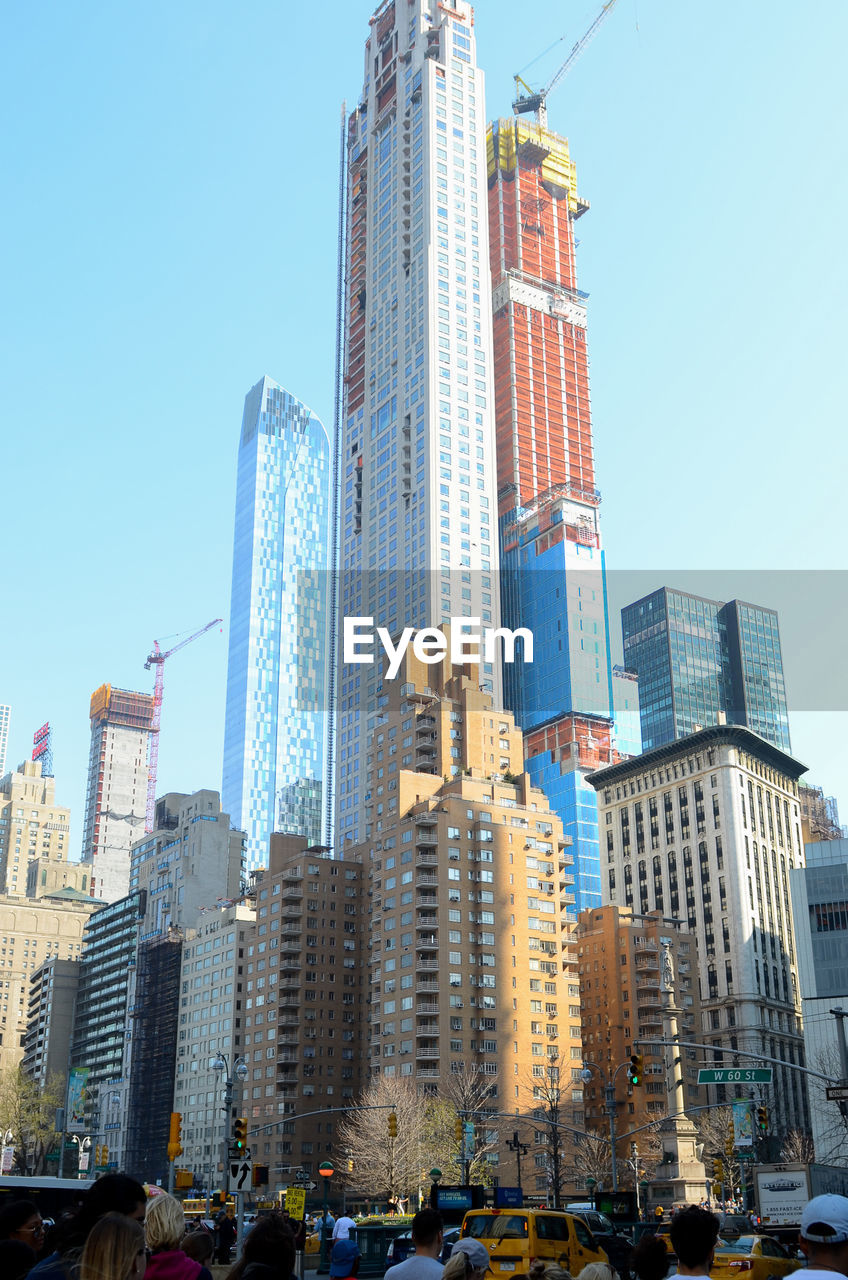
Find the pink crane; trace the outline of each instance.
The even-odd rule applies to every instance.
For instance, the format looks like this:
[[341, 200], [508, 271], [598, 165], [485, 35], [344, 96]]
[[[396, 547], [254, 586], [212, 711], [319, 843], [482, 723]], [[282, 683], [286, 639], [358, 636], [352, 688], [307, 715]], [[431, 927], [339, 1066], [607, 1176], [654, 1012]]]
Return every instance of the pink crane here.
[[145, 832], [151, 832], [154, 826], [158, 763], [159, 739], [163, 693], [164, 661], [223, 621], [219, 618], [210, 622], [165, 652], [160, 651], [159, 641], [154, 640], [153, 648], [144, 665], [146, 670], [155, 667], [154, 701], [149, 754]]

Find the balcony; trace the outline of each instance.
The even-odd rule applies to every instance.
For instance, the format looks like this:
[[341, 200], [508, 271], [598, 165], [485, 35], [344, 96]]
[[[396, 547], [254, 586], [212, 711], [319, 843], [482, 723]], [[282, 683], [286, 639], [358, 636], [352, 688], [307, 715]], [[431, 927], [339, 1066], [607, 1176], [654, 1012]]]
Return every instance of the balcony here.
[[419, 959], [416, 963], [415, 970], [419, 973], [437, 973], [440, 967], [438, 959]]
[[428, 934], [417, 938], [415, 943], [416, 951], [438, 949], [438, 937], [433, 934]]
[[421, 929], [437, 929], [439, 925], [438, 917], [436, 913], [419, 913], [416, 917], [416, 928]]
[[437, 1019], [433, 1019], [424, 1024], [420, 1024], [416, 1029], [416, 1037], [424, 1039], [431, 1039], [438, 1035], [439, 1028]]
[[417, 1060], [438, 1060], [441, 1055], [438, 1046], [434, 1045], [428, 1046], [420, 1046], [416, 1048], [415, 1055]]
[[[415, 861], [416, 868], [425, 868], [438, 866], [438, 856], [435, 854], [424, 853], [418, 852]], [[437, 878], [433, 877], [433, 883], [438, 883]], [[421, 883], [420, 879], [417, 883]]]
[[[416, 878], [415, 884], [416, 888], [431, 886], [437, 886], [439, 882], [437, 875], [426, 871], [422, 874], [419, 874]], [[427, 867], [433, 865], [437, 865], [439, 859], [430, 857], [422, 854], [422, 866]]]
[[440, 990], [440, 985], [438, 981], [434, 979], [428, 979], [422, 976], [416, 983], [415, 990], [417, 994], [427, 994], [438, 995]]

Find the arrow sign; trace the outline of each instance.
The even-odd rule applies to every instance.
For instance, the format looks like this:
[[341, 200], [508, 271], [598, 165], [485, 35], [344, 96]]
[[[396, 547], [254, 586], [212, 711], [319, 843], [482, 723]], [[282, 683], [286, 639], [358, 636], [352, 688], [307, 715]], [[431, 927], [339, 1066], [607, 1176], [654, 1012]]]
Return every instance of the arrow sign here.
[[235, 1193], [244, 1191], [250, 1188], [250, 1178], [252, 1166], [252, 1160], [250, 1152], [245, 1152], [242, 1159], [237, 1162], [229, 1162], [229, 1193]]

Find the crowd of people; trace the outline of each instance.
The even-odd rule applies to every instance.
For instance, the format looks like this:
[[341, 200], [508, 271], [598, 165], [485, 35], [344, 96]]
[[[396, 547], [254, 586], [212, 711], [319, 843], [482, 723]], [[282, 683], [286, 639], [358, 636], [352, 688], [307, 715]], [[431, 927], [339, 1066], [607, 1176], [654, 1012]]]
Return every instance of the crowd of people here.
[[[128, 1176], [113, 1173], [98, 1180], [83, 1195], [78, 1208], [53, 1225], [47, 1234], [36, 1203], [26, 1200], [14, 1201], [0, 1209], [0, 1280], [212, 1280], [213, 1235], [205, 1228], [188, 1228], [180, 1201], [164, 1192], [149, 1198], [143, 1185]], [[688, 1206], [672, 1216], [668, 1236], [645, 1233], [632, 1251], [630, 1267], [637, 1280], [665, 1280], [673, 1276], [709, 1278], [719, 1238], [719, 1218], [704, 1207]], [[413, 1253], [391, 1269], [391, 1280], [484, 1280], [490, 1270], [489, 1252], [483, 1242], [470, 1236], [458, 1239], [446, 1263], [442, 1264], [443, 1223], [438, 1211], [423, 1208], [412, 1220]], [[804, 1280], [833, 1280], [834, 1273], [848, 1278], [848, 1197], [830, 1194], [812, 1198], [802, 1213], [799, 1244], [808, 1261]], [[304, 1224], [291, 1222], [284, 1213], [273, 1212], [258, 1218], [244, 1240], [240, 1259], [230, 1267], [226, 1280], [296, 1280], [296, 1260]], [[332, 1225], [329, 1271], [332, 1280], [355, 1280], [361, 1261], [354, 1220], [345, 1215], [336, 1220], [324, 1218], [320, 1227], [328, 1236]], [[591, 1262], [574, 1278], [556, 1263], [534, 1258], [530, 1264], [528, 1280], [620, 1280], [611, 1263]], [[236, 1226], [225, 1213], [217, 1231], [217, 1261], [229, 1266]]]

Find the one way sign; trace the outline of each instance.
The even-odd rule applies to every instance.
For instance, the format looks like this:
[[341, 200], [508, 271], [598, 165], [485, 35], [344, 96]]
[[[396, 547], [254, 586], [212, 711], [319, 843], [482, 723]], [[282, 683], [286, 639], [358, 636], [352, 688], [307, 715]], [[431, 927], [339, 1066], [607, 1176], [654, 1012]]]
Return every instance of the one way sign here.
[[250, 1151], [245, 1151], [239, 1161], [229, 1162], [229, 1185], [228, 1189], [230, 1193], [242, 1192], [250, 1189], [251, 1181], [252, 1157]]

